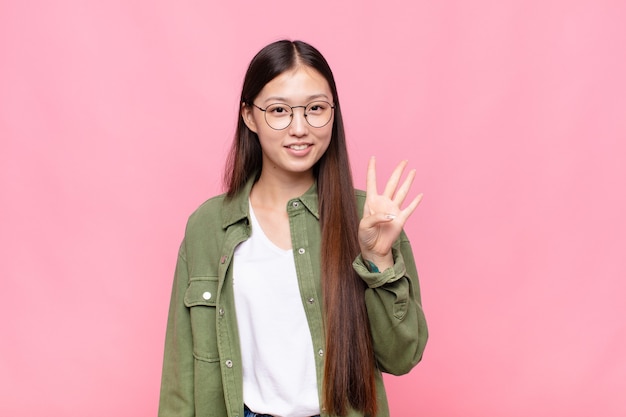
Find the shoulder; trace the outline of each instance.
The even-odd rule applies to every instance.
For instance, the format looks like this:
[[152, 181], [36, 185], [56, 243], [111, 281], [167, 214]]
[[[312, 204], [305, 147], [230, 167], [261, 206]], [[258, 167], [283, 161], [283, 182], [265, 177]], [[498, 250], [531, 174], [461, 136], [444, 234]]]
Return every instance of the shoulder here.
[[221, 229], [222, 227], [223, 212], [224, 208], [225, 194], [221, 194], [213, 197], [204, 202], [189, 216], [185, 233], [187, 237], [193, 236], [199, 234], [205, 234], [207, 230], [216, 229]]
[[226, 196], [226, 194], [221, 194], [210, 198], [204, 202], [190, 215], [189, 220], [191, 221], [195, 221], [204, 219], [208, 217], [213, 218], [217, 215], [221, 214]]

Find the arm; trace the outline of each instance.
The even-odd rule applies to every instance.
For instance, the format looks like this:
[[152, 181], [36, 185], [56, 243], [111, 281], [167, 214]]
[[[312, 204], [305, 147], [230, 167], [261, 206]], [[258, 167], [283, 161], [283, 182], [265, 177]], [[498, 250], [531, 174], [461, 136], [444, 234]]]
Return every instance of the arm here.
[[166, 335], [158, 417], [191, 416], [195, 415], [193, 388], [194, 371], [193, 364], [192, 337], [189, 310], [185, 305], [183, 300], [188, 283], [188, 275], [185, 248], [185, 241], [180, 248], [176, 269], [170, 303]]
[[382, 370], [394, 374], [405, 374], [421, 359], [428, 335], [422, 307], [417, 273], [410, 244], [403, 230], [404, 225], [421, 200], [421, 194], [411, 201], [405, 209], [400, 208], [409, 191], [415, 175], [415, 170], [410, 171], [405, 181], [399, 187], [401, 174], [406, 166], [406, 161], [401, 162], [393, 172], [382, 194], [377, 193], [375, 162], [373, 157], [369, 162], [367, 176], [367, 192], [363, 210], [363, 216], [359, 226], [359, 242], [361, 254], [354, 263], [355, 270], [367, 284], [365, 299], [369, 317], [376, 358]]
[[428, 337], [428, 331], [421, 303], [420, 289], [411, 247], [406, 235], [402, 233], [401, 237], [394, 244], [392, 250], [393, 266], [381, 272], [371, 272], [360, 255], [353, 264], [354, 268], [368, 286], [365, 293], [365, 301], [369, 318], [375, 356], [379, 367], [382, 371], [396, 375], [408, 373], [421, 359]]

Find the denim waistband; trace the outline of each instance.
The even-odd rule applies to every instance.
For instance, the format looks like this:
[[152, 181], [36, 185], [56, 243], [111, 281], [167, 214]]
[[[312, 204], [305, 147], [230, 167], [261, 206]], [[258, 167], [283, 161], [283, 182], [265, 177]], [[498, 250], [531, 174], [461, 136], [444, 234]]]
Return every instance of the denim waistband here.
[[274, 417], [268, 414], [259, 414], [252, 412], [244, 403], [244, 417]]

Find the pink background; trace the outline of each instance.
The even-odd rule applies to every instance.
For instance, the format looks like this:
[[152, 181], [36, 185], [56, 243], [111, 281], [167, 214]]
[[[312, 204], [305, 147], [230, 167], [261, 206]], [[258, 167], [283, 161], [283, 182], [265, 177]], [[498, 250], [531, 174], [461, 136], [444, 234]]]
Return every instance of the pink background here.
[[431, 337], [422, 363], [407, 376], [387, 378], [393, 416], [626, 416], [626, 279], [626, 197], [626, 6], [623, 0], [381, 1], [262, 2], [5, 0], [0, 3], [0, 274], [1, 279], [0, 416], [152, 416], [156, 414], [166, 316], [176, 254], [187, 216], [204, 200], [219, 191], [224, 157], [234, 131], [238, 95], [246, 65], [256, 51], [269, 42], [285, 37], [310, 41], [324, 53], [335, 71], [344, 110], [356, 184], [363, 188], [367, 158], [376, 154], [383, 176], [403, 157], [419, 170], [415, 189], [426, 196], [407, 228], [415, 250]]

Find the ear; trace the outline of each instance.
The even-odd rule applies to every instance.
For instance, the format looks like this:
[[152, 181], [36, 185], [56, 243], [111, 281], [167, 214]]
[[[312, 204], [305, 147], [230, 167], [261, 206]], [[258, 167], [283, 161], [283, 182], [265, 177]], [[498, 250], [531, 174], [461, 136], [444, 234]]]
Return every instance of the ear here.
[[241, 115], [245, 124], [252, 132], [257, 133], [257, 127], [256, 122], [254, 118], [253, 111], [254, 110], [252, 106], [247, 105], [246, 103], [242, 103], [241, 111]]

